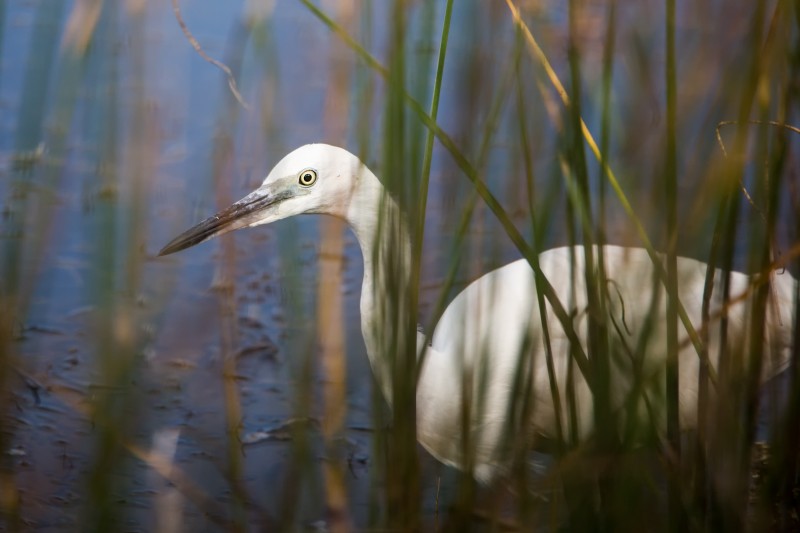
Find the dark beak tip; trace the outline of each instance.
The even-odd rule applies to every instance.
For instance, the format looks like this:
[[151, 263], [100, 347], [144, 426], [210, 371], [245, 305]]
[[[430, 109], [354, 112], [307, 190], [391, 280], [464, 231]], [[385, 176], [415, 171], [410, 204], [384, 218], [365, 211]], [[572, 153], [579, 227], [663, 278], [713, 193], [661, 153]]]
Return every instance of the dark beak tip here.
[[215, 223], [215, 227], [209, 228], [206, 221], [190, 229], [169, 242], [158, 252], [157, 257], [161, 257], [179, 252], [192, 247], [208, 240], [212, 237], [219, 233], [219, 225]]
[[178, 250], [176, 250], [173, 242], [170, 242], [163, 246], [157, 254], [157, 257], [163, 257], [171, 254]]
[[184, 240], [182, 239], [178, 241], [172, 241], [167, 244], [158, 252], [157, 257], [162, 257], [176, 253], [190, 247], [194, 244], [190, 241]]
[[157, 257], [161, 257], [181, 251], [206, 241], [218, 235], [224, 234], [233, 229], [237, 229], [235, 223], [253, 212], [266, 206], [276, 199], [268, 197], [259, 197], [245, 202], [241, 201], [234, 204], [228, 208], [201, 222], [170, 241], [158, 252]]

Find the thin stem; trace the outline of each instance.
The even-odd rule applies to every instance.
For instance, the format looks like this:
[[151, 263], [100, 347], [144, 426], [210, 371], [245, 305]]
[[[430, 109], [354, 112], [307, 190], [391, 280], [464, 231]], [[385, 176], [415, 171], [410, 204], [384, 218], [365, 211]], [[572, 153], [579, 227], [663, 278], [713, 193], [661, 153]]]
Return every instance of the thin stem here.
[[[415, 239], [413, 243], [413, 255], [415, 259], [412, 263], [412, 276], [411, 280], [412, 286], [418, 289], [419, 285], [422, 248], [424, 237], [425, 218], [427, 202], [434, 136], [433, 132], [428, 130], [424, 154], [419, 195], [420, 206], [417, 212], [418, 214]], [[434, 82], [430, 112], [430, 117], [435, 121], [438, 114], [441, 86], [448, 42], [453, 3], [453, 0], [448, 0], [445, 10], [440, 47], [438, 58], [436, 76]], [[417, 351], [424, 351], [424, 346], [419, 346]], [[416, 309], [417, 305], [411, 308]]]
[[679, 398], [678, 323], [678, 310], [677, 249], [677, 165], [676, 120], [675, 13], [675, 0], [666, 0], [666, 125], [666, 164], [665, 177], [667, 240], [666, 258], [667, 262], [667, 280], [666, 325], [667, 339], [666, 384], [667, 438], [677, 465], [668, 482], [668, 504], [670, 520], [669, 526], [672, 531], [684, 531], [686, 522], [681, 503], [681, 490], [678, 472], [680, 468], [680, 435], [678, 402]]

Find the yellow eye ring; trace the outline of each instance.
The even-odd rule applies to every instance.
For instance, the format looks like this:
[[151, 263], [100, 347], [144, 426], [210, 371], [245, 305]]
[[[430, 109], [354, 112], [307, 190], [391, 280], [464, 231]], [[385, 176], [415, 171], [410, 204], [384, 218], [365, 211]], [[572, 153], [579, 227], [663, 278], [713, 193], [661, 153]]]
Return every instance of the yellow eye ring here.
[[308, 187], [312, 186], [316, 182], [318, 175], [316, 170], [308, 168], [304, 170], [299, 173], [298, 178], [299, 185], [304, 187]]

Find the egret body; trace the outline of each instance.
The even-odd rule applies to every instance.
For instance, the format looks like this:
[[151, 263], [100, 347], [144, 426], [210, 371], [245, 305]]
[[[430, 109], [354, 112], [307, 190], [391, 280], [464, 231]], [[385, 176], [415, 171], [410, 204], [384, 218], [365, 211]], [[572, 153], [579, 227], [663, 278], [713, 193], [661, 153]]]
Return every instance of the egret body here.
[[[478, 479], [487, 480], [508, 465], [509, 455], [505, 440], [509, 432], [533, 437], [535, 433], [556, 439], [560, 426], [567, 437], [582, 439], [593, 433], [593, 397], [586, 378], [570, 362], [570, 339], [549, 303], [545, 306], [555, 381], [561, 395], [560, 411], [555, 405], [546, 363], [546, 351], [534, 272], [526, 260], [518, 260], [484, 275], [461, 292], [445, 310], [430, 340], [418, 333], [418, 353], [424, 353], [416, 394], [418, 440], [439, 461], [462, 469], [471, 464]], [[266, 224], [299, 214], [314, 213], [336, 216], [349, 223], [361, 247], [365, 265], [360, 304], [362, 332], [373, 373], [387, 401], [392, 399], [392, 366], [381, 338], [388, 328], [398, 328], [397, 298], [387, 298], [387, 287], [408, 288], [412, 245], [398, 206], [375, 176], [356, 156], [343, 149], [320, 143], [301, 147], [284, 157], [256, 190], [223, 211], [193, 227], [166, 245], [159, 255], [171, 254], [232, 230]], [[634, 411], [660, 427], [664, 425], [663, 400], [666, 353], [666, 293], [654, 274], [653, 262], [644, 249], [604, 246], [603, 253], [608, 280], [608, 317], [610, 341], [623, 356], [613, 358], [610, 369], [611, 408], [628, 407], [634, 394]], [[539, 255], [541, 269], [570, 315], [572, 327], [586, 351], [588, 328], [583, 246], [555, 248]], [[766, 316], [763, 380], [775, 375], [788, 365], [792, 348], [796, 282], [788, 273], [772, 276]], [[683, 430], [696, 426], [699, 358], [681, 323], [679, 363], [679, 418]], [[707, 265], [692, 259], [678, 258], [679, 297], [693, 326], [700, 329], [703, 290]], [[747, 346], [749, 301], [749, 297], [727, 308], [729, 346]], [[720, 349], [720, 320], [709, 324], [708, 355], [713, 368], [717, 366]], [[574, 385], [577, 436], [569, 434], [568, 403], [564, 398], [569, 372]], [[730, 295], [745, 294], [751, 278], [736, 272], [730, 274]], [[511, 406], [523, 399], [529, 402], [529, 417], [511, 423]], [[465, 449], [462, 425], [465, 401], [471, 402], [468, 416], [469, 453]], [[723, 308], [718, 287], [711, 305], [712, 317]], [[520, 386], [520, 376], [531, 376], [528, 386]], [[633, 392], [634, 381], [642, 386]]]

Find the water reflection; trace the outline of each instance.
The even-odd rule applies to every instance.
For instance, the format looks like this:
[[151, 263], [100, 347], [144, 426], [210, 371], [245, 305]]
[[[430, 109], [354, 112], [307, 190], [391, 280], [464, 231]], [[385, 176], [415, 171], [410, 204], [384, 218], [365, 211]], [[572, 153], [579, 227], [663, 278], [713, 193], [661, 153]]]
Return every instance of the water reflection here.
[[[169, 238], [254, 188], [277, 159], [301, 143], [332, 139], [358, 152], [379, 175], [386, 175], [388, 84], [324, 26], [302, 2], [183, 2], [182, 17], [205, 53], [231, 67], [248, 110], [232, 96], [225, 74], [202, 58], [184, 36], [169, 3], [73, 1], [1, 3], [0, 131], [2, 294], [2, 385], [6, 407], [0, 444], [5, 453], [0, 482], [17, 494], [1, 501], [10, 528], [109, 529], [283, 528], [331, 519], [323, 471], [330, 454], [342, 463], [349, 518], [358, 526], [380, 523], [387, 512], [375, 491], [385, 474], [379, 454], [390, 418], [374, 392], [359, 329], [360, 252], [350, 232], [343, 235], [342, 320], [347, 357], [344, 430], [323, 439], [325, 376], [320, 367], [317, 329], [321, 244], [319, 221], [310, 218], [237, 234], [162, 260], [152, 256]], [[564, 166], [563, 117], [551, 89], [541, 87], [541, 67], [529, 61], [504, 3], [456, 2], [438, 124], [454, 138], [527, 237], [545, 245], [569, 242], [579, 232], [560, 174]], [[750, 2], [681, 5], [678, 26], [682, 233], [679, 252], [705, 259], [715, 219], [717, 177], [725, 166], [712, 134], [717, 121], [737, 117], [742, 57], [749, 57], [762, 45], [749, 42]], [[664, 140], [663, 23], [660, 4], [617, 5], [609, 156], [649, 230], [662, 235], [661, 158]], [[435, 147], [422, 262], [421, 323], [432, 323], [443, 288], [450, 295], [467, 281], [518, 254], [444, 149]], [[411, 2], [406, 7], [405, 62], [407, 90], [427, 106], [435, 67], [444, 2]], [[584, 116], [591, 131], [601, 132], [602, 66], [610, 2], [589, 2], [577, 10]], [[392, 59], [392, 2], [322, 2], [385, 65]], [[569, 10], [560, 2], [519, 2], [562, 79], [569, 79]], [[458, 480], [423, 455], [422, 521], [429, 525], [461, 494]], [[425, 130], [406, 108], [399, 119], [405, 129], [409, 182], [417, 178]], [[606, 231], [609, 242], [639, 244], [629, 220], [609, 194]], [[788, 193], [780, 198], [779, 236], [788, 250], [798, 200]], [[520, 109], [526, 109], [527, 141], [520, 146]], [[743, 182], [755, 186], [756, 163], [746, 167]], [[743, 246], [736, 255], [739, 268], [747, 268], [749, 256]], [[791, 41], [778, 31], [776, 55]], [[724, 14], [725, 25], [698, 24], [696, 20], [718, 20]], [[748, 210], [740, 226], [759, 218]], [[600, 174], [594, 162], [587, 166], [593, 179]], [[345, 88], [331, 104], [336, 82]], [[774, 82], [773, 92], [782, 92], [786, 80]]]

